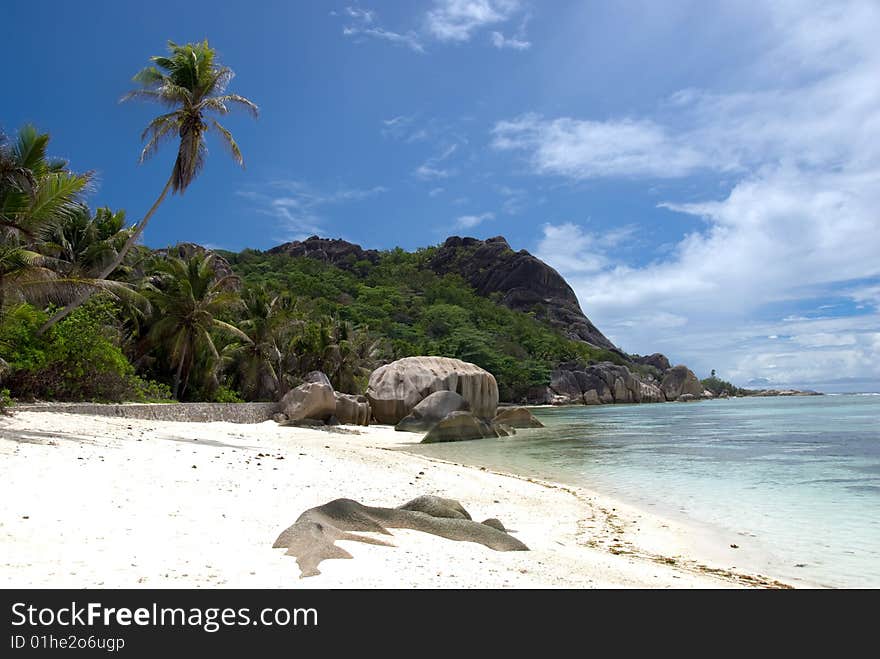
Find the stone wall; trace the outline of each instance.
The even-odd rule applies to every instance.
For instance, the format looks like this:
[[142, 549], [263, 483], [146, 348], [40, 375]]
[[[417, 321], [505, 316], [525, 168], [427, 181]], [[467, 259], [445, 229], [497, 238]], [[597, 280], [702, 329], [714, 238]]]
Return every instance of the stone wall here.
[[17, 404], [9, 411], [47, 411], [67, 413], [165, 421], [198, 422], [259, 423], [272, 419], [272, 415], [278, 411], [278, 403], [187, 403], [165, 404], [108, 404], [86, 403], [53, 403], [49, 404]]

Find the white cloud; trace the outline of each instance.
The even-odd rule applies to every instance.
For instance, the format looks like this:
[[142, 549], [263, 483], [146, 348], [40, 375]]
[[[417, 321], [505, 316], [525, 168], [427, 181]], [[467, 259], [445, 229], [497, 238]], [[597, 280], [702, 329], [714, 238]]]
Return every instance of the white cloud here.
[[464, 215], [457, 218], [455, 224], [456, 228], [462, 228], [469, 229], [477, 226], [485, 221], [493, 219], [495, 217], [494, 213], [488, 212], [477, 215]]
[[500, 150], [526, 151], [531, 163], [537, 173], [567, 176], [576, 179], [607, 177], [629, 177], [676, 178], [688, 175], [715, 162], [711, 156], [670, 134], [668, 130], [650, 120], [625, 119], [609, 121], [578, 120], [566, 117], [549, 120], [535, 114], [528, 114], [512, 120], [498, 122], [493, 129], [493, 147]]
[[325, 231], [324, 220], [321, 209], [331, 206], [363, 201], [387, 192], [387, 188], [380, 186], [364, 189], [341, 187], [331, 191], [321, 191], [304, 182], [295, 180], [275, 180], [257, 189], [238, 190], [238, 195], [254, 202], [256, 212], [278, 219], [281, 230], [279, 240], [301, 239], [310, 235], [319, 234]]
[[440, 41], [463, 42], [470, 40], [474, 33], [482, 28], [506, 22], [518, 14], [522, 8], [522, 3], [517, 0], [435, 0], [434, 8], [427, 12], [426, 23], [429, 33]]
[[608, 260], [602, 253], [602, 246], [596, 236], [583, 231], [581, 227], [569, 222], [560, 225], [544, 224], [543, 229], [543, 237], [539, 243], [536, 255], [562, 272], [569, 275], [598, 272], [608, 265]]
[[345, 13], [351, 21], [343, 27], [343, 35], [350, 37], [366, 37], [378, 39], [404, 46], [418, 53], [424, 53], [424, 48], [417, 33], [413, 31], [399, 32], [388, 30], [378, 25], [376, 12], [354, 7], [346, 7]]
[[414, 175], [418, 178], [425, 181], [444, 179], [448, 178], [456, 173], [455, 169], [444, 168], [440, 166], [442, 162], [446, 160], [456, 152], [458, 148], [458, 144], [452, 144], [443, 149], [438, 155], [429, 158], [414, 171]]
[[496, 31], [490, 32], [490, 39], [493, 46], [498, 49], [528, 50], [531, 46], [531, 42], [514, 37], [505, 37], [503, 33]]
[[[675, 361], [685, 361], [703, 374], [712, 368], [741, 383], [764, 381], [780, 386], [838, 382], [839, 388], [867, 380], [880, 385], [880, 316], [866, 311], [880, 303], [880, 140], [880, 51], [874, 46], [880, 27], [880, 4], [855, 1], [843, 4], [776, 3], [767, 12], [762, 42], [774, 44], [738, 75], [739, 88], [724, 92], [687, 89], [669, 98], [650, 116], [597, 119], [569, 117], [547, 118], [532, 114], [497, 123], [493, 132], [494, 148], [525, 154], [534, 173], [580, 180], [608, 177], [646, 180], [646, 188], [658, 180], [711, 172], [732, 182], [721, 199], [697, 203], [666, 198], [661, 207], [698, 218], [703, 222], [657, 260], [640, 266], [626, 265], [595, 246], [595, 237], [568, 224], [545, 227], [538, 253], [570, 279], [588, 315], [605, 333], [632, 352], [665, 351]], [[631, 324], [633, 318], [657, 318], [660, 313], [687, 320], [674, 332], [658, 332], [658, 326]], [[814, 317], [830, 299], [848, 309], [858, 302], [863, 310], [840, 317]], [[786, 320], [770, 320], [773, 308], [799, 308]]]
[[396, 44], [405, 46], [414, 51], [420, 53], [424, 53], [424, 48], [415, 32], [399, 33], [387, 30], [383, 28], [370, 28], [354, 26], [345, 26], [343, 29], [343, 35], [352, 37], [363, 36], [375, 38]]
[[[351, 37], [367, 37], [379, 39], [405, 46], [416, 52], [425, 53], [424, 41], [431, 40], [453, 44], [469, 42], [475, 33], [489, 26], [499, 26], [523, 14], [523, 3], [519, 0], [434, 0], [433, 6], [423, 16], [418, 30], [392, 31], [381, 26], [376, 11], [347, 6], [342, 14], [331, 10], [331, 16], [343, 16], [347, 21], [343, 28], [343, 35]], [[530, 16], [525, 14], [514, 37], [506, 37], [500, 31], [493, 31], [490, 36], [491, 43], [498, 49], [527, 50], [532, 44], [525, 38], [525, 28]]]

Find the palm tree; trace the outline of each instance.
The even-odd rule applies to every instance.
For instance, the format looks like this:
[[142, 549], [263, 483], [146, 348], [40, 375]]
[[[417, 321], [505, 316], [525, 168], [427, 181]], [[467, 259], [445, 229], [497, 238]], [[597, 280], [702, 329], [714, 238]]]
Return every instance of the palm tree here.
[[42, 232], [79, 211], [81, 194], [86, 190], [91, 178], [91, 173], [77, 174], [67, 170], [67, 163], [62, 160], [48, 158], [46, 154], [50, 137], [48, 133], [40, 133], [31, 125], [26, 125], [19, 130], [15, 143], [10, 143], [4, 135], [0, 134], [0, 235], [5, 243], [31, 244], [38, 240]]
[[125, 227], [125, 210], [115, 211], [105, 207], [99, 208], [93, 213], [84, 203], [77, 211], [47, 232], [39, 248], [40, 253], [57, 260], [59, 270], [69, 274], [92, 277], [101, 272], [110, 261], [114, 260], [130, 236], [134, 229]]
[[[242, 154], [230, 131], [213, 118], [207, 118], [208, 112], [226, 116], [234, 106], [241, 107], [258, 116], [258, 106], [245, 97], [226, 92], [226, 87], [234, 76], [234, 71], [216, 61], [216, 53], [206, 41], [181, 45], [168, 41], [168, 56], [151, 56], [152, 64], [136, 74], [133, 79], [141, 87], [126, 94], [121, 100], [144, 99], [172, 108], [170, 112], [159, 115], [150, 122], [141, 135], [146, 144], [141, 153], [140, 163], [155, 154], [161, 144], [170, 139], [179, 138], [177, 156], [170, 176], [161, 193], [117, 255], [100, 273], [99, 278], [107, 278], [123, 261], [126, 254], [141, 236], [151, 218], [170, 191], [183, 194], [204, 166], [206, 155], [205, 136], [206, 132], [216, 132], [238, 165], [244, 166]], [[53, 316], [44, 327], [43, 331], [67, 315], [83, 302], [84, 298], [73, 303]]]
[[217, 328], [247, 343], [251, 339], [236, 327], [216, 317], [221, 314], [230, 311], [241, 302], [239, 296], [230, 288], [234, 275], [217, 278], [214, 266], [214, 255], [209, 253], [195, 253], [187, 259], [171, 256], [156, 261], [154, 280], [145, 285], [145, 292], [157, 313], [157, 318], [150, 328], [147, 339], [152, 346], [167, 350], [174, 371], [173, 394], [178, 400], [185, 392], [197, 355], [206, 353], [214, 371], [220, 365], [220, 355], [210, 333]]
[[247, 288], [242, 297], [244, 305], [245, 317], [240, 324], [240, 328], [250, 337], [251, 341], [240, 347], [235, 356], [238, 377], [242, 393], [247, 400], [275, 399], [280, 392], [283, 354], [279, 346], [283, 344], [284, 325], [287, 309], [287, 299], [282, 296], [270, 296], [263, 288]]
[[58, 261], [42, 251], [45, 239], [83, 212], [82, 194], [88, 187], [91, 175], [71, 172], [63, 160], [49, 158], [46, 151], [51, 137], [46, 133], [40, 133], [30, 124], [20, 129], [14, 144], [0, 134], [0, 311], [10, 302], [53, 302], [62, 304], [95, 291], [105, 290], [119, 297], [130, 297], [131, 290], [118, 282], [109, 282], [88, 273], [58, 267]]

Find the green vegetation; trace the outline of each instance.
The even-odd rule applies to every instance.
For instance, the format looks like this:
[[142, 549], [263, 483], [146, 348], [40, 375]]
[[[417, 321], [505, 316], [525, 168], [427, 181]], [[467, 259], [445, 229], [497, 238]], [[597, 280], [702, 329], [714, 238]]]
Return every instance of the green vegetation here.
[[136, 375], [134, 368], [120, 347], [123, 340], [120, 327], [116, 321], [118, 306], [104, 296], [97, 296], [47, 332], [41, 334], [37, 332], [48, 316], [29, 304], [22, 304], [7, 311], [0, 322], [0, 352], [6, 365], [4, 383], [18, 398], [75, 401], [87, 400], [107, 402], [164, 400], [171, 397], [166, 387], [146, 381]]
[[[178, 152], [171, 174], [160, 195], [139, 223], [132, 228], [114, 256], [100, 268], [96, 276], [100, 279], [107, 278], [123, 264], [125, 257], [141, 236], [152, 216], [161, 204], [169, 191], [182, 194], [195, 179], [204, 166], [208, 154], [204, 136], [208, 132], [216, 133], [237, 163], [244, 166], [242, 154], [230, 131], [213, 118], [206, 124], [206, 114], [227, 115], [233, 107], [244, 107], [256, 117], [258, 113], [257, 105], [241, 95], [226, 93], [226, 87], [234, 76], [233, 70], [216, 62], [216, 53], [206, 40], [200, 43], [181, 45], [168, 41], [169, 56], [151, 56], [152, 64], [136, 74], [133, 79], [140, 87], [123, 96], [122, 101], [139, 99], [158, 103], [171, 110], [154, 118], [142, 133], [142, 139], [147, 141], [140, 158], [141, 162], [155, 154], [162, 143], [170, 139], [178, 138]], [[70, 313], [87, 299], [93, 291], [85, 290], [50, 318], [42, 330], [47, 329]]]
[[25, 125], [13, 141], [0, 134], [0, 409], [15, 399], [122, 401], [195, 400], [215, 401], [276, 400], [312, 370], [325, 371], [337, 391], [363, 393], [370, 372], [382, 363], [405, 356], [424, 354], [455, 357], [478, 364], [496, 375], [503, 400], [521, 400], [531, 386], [547, 384], [550, 370], [563, 361], [626, 363], [619, 355], [568, 339], [530, 314], [509, 310], [498, 300], [479, 296], [459, 275], [436, 275], [427, 265], [435, 247], [411, 253], [398, 249], [381, 253], [376, 260], [350, 261], [338, 267], [315, 260], [246, 250], [240, 254], [224, 253], [228, 264], [203, 248], [186, 246], [155, 252], [135, 244], [169, 191], [183, 194], [205, 164], [205, 133], [216, 132], [238, 164], [244, 164], [241, 152], [230, 132], [209, 115], [225, 115], [236, 105], [257, 114], [257, 106], [245, 97], [225, 91], [233, 71], [218, 63], [209, 42], [181, 45], [169, 43], [169, 55], [157, 57], [133, 78], [138, 87], [122, 99], [145, 99], [163, 104], [167, 111], [151, 121], [143, 133], [142, 162], [167, 140], [177, 140], [177, 155], [168, 182], [151, 208], [136, 224], [126, 227], [124, 210], [90, 209], [84, 198], [92, 178], [47, 155], [50, 136]]
[[344, 269], [312, 259], [247, 250], [239, 254], [220, 252], [248, 286], [275, 295], [296, 295], [296, 310], [311, 327], [303, 333], [315, 332], [320, 324], [345, 324], [373, 338], [369, 352], [388, 360], [415, 355], [436, 355], [454, 357], [477, 364], [496, 375], [503, 400], [521, 400], [531, 386], [548, 383], [550, 370], [562, 361], [592, 362], [605, 360], [624, 363], [620, 355], [567, 339], [530, 315], [508, 309], [496, 301], [479, 296], [457, 275], [439, 276], [427, 267], [434, 248], [428, 248], [410, 254], [399, 249], [381, 253], [376, 264], [366, 261], [352, 262]]
[[729, 382], [719, 379], [715, 374], [715, 370], [713, 369], [710, 377], [705, 379], [701, 380], [704, 389], [711, 391], [716, 397], [724, 393], [729, 396], [742, 396], [749, 395], [750, 391], [739, 388]]

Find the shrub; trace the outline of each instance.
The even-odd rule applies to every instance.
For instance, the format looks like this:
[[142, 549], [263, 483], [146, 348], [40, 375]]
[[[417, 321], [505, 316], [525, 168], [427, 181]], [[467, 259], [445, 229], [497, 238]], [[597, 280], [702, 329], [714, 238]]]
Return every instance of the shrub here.
[[116, 321], [118, 309], [111, 301], [98, 297], [91, 300], [41, 336], [36, 333], [48, 315], [26, 304], [13, 309], [0, 324], [0, 355], [9, 365], [8, 385], [18, 398], [78, 401], [121, 402], [131, 400], [163, 400], [169, 397], [159, 384], [145, 382], [136, 376], [134, 369], [118, 345], [120, 339]]

